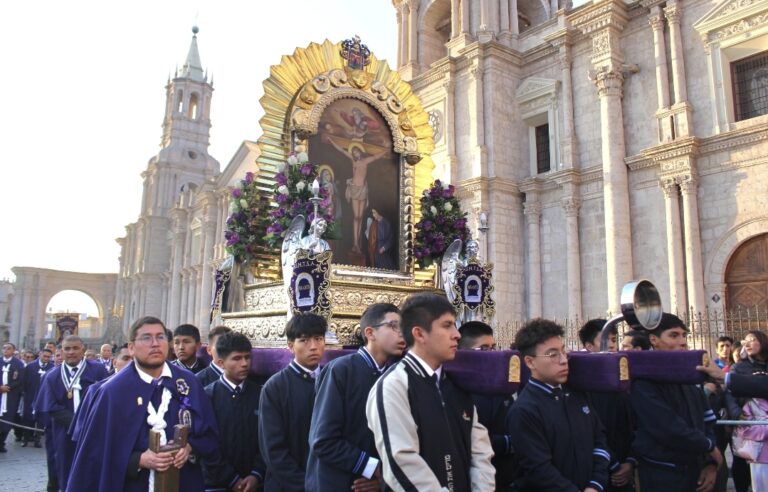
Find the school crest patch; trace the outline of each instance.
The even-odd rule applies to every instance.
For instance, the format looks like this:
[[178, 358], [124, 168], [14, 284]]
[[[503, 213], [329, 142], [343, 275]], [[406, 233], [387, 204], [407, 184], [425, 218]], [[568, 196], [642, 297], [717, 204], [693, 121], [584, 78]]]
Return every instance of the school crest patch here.
[[176, 388], [179, 394], [184, 396], [188, 396], [190, 388], [186, 381], [182, 378], [180, 378], [176, 380]]
[[582, 411], [586, 414], [588, 415], [590, 413], [590, 409], [588, 405], [587, 407], [586, 405], [582, 407]]

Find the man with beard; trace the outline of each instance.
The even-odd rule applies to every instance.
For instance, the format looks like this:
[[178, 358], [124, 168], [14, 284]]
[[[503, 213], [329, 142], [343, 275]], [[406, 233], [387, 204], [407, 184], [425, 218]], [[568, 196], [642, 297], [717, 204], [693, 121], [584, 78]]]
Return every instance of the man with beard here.
[[[174, 467], [180, 469], [179, 490], [194, 492], [204, 490], [200, 459], [214, 459], [218, 450], [215, 422], [210, 403], [194, 374], [166, 362], [169, 343], [164, 324], [155, 317], [143, 317], [131, 326], [129, 347], [135, 362], [121, 370], [95, 392], [85, 423], [79, 435], [71, 478], [67, 485], [66, 491], [94, 490], [103, 491], [121, 490], [128, 491], [147, 491], [156, 474]], [[163, 444], [173, 436], [174, 425], [182, 423], [189, 427], [188, 444], [175, 454], [168, 452], [155, 452], [149, 449], [149, 430], [161, 431]]]

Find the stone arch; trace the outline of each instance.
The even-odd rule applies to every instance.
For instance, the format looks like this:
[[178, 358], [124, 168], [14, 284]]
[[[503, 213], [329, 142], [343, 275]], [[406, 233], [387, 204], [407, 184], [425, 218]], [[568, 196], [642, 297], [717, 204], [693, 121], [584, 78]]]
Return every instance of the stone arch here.
[[529, 29], [545, 22], [551, 17], [549, 3], [545, 0], [519, 0], [518, 3], [519, 28], [521, 33]]
[[101, 322], [101, 331], [94, 341], [111, 338], [119, 338], [119, 333], [113, 333], [112, 327], [120, 324], [114, 324], [114, 318], [119, 310], [114, 306], [117, 274], [98, 274], [71, 272], [29, 267], [14, 267], [12, 270], [16, 278], [14, 285], [14, 296], [12, 305], [10, 339], [21, 346], [30, 347], [36, 346], [45, 332], [46, 307], [55, 294], [65, 290], [80, 291], [93, 299], [98, 309]]
[[436, 61], [443, 58], [448, 55], [446, 44], [450, 39], [451, 33], [451, 9], [450, 0], [432, 0], [422, 11], [419, 22], [418, 60], [423, 67], [427, 68]]
[[705, 285], [711, 306], [722, 309], [726, 295], [725, 288], [726, 271], [729, 261], [734, 253], [745, 241], [762, 234], [768, 233], [768, 217], [758, 217], [746, 221], [733, 227], [719, 238], [712, 250], [712, 254], [706, 266], [705, 273]]

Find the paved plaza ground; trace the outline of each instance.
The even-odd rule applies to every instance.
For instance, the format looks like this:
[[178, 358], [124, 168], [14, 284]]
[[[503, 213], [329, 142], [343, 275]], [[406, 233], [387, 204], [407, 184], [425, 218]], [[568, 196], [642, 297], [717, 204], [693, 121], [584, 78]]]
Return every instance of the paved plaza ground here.
[[[7, 445], [8, 453], [0, 453], [0, 492], [42, 492], [46, 491], [47, 478], [45, 450], [32, 447], [22, 448], [19, 443], [15, 442], [12, 434], [8, 439]], [[735, 492], [732, 481], [729, 479], [728, 492]]]
[[31, 445], [25, 448], [21, 447], [20, 443], [15, 442], [13, 433], [7, 439], [6, 445], [8, 449], [8, 453], [0, 453], [0, 492], [45, 492], [47, 481], [46, 458], [44, 448], [35, 448]]

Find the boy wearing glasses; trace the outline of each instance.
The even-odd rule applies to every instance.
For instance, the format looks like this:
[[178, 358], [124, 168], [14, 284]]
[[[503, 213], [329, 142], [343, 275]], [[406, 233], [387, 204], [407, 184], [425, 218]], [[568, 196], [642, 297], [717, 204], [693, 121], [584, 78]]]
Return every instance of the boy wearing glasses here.
[[307, 460], [309, 452], [309, 436], [315, 393], [315, 379], [319, 370], [319, 364], [325, 349], [325, 334], [327, 330], [327, 322], [323, 317], [310, 313], [296, 314], [287, 323], [285, 332], [289, 348], [294, 355], [293, 362], [269, 379], [262, 390], [259, 409], [259, 447], [267, 469], [264, 485], [264, 492], [281, 491], [304, 492]]
[[515, 344], [531, 373], [531, 377], [509, 413], [508, 422], [509, 433], [516, 439], [514, 444], [520, 472], [516, 484], [519, 491], [554, 492], [601, 492], [607, 487], [610, 455], [606, 448], [604, 431], [595, 412], [591, 408], [584, 396], [565, 387], [569, 372], [568, 359], [563, 341], [564, 330], [561, 326], [551, 321], [539, 318], [529, 321], [516, 335]]
[[387, 363], [391, 358], [401, 356], [405, 348], [400, 326], [401, 321], [398, 308], [389, 302], [370, 305], [364, 312], [360, 321], [361, 333], [366, 342], [356, 353], [335, 359], [324, 367], [316, 383], [316, 396], [309, 439], [310, 449], [306, 478], [306, 489], [313, 491], [326, 491], [348, 490], [354, 487], [368, 487], [378, 491], [381, 468], [372, 433], [367, 426], [365, 411], [366, 400], [371, 389], [387, 367]]
[[366, 405], [367, 425], [373, 432], [377, 449], [382, 460], [383, 476], [387, 485], [396, 491], [494, 490], [494, 470], [491, 463], [492, 451], [487, 431], [478, 421], [471, 395], [454, 386], [443, 370], [443, 363], [454, 359], [460, 338], [453, 307], [445, 297], [429, 293], [411, 295], [403, 305], [401, 311], [403, 337], [410, 350], [403, 359], [384, 374], [369, 393]]
[[[477, 394], [471, 394], [477, 411], [479, 422], [488, 429], [494, 455], [492, 462], [496, 470], [496, 491], [503, 491], [508, 490], [509, 485], [514, 477], [513, 454], [513, 437], [506, 432], [506, 418], [513, 401], [512, 395], [504, 396], [493, 396]], [[459, 329], [461, 336], [459, 343], [459, 350], [492, 351], [497, 349], [492, 327], [482, 321], [470, 321], [462, 325]]]
[[[81, 427], [70, 478], [66, 486], [66, 491], [99, 490], [147, 491], [157, 472], [165, 471], [172, 467], [179, 469], [179, 490], [194, 492], [205, 490], [200, 461], [219, 458], [215, 417], [209, 399], [193, 374], [166, 362], [169, 342], [164, 325], [158, 318], [144, 316], [132, 325], [129, 337], [129, 345], [134, 361], [109, 379], [94, 393]], [[150, 430], [160, 431], [162, 444], [174, 437], [174, 427], [177, 423], [189, 426], [188, 444], [174, 455], [169, 452], [155, 452], [150, 449], [149, 440]]]

